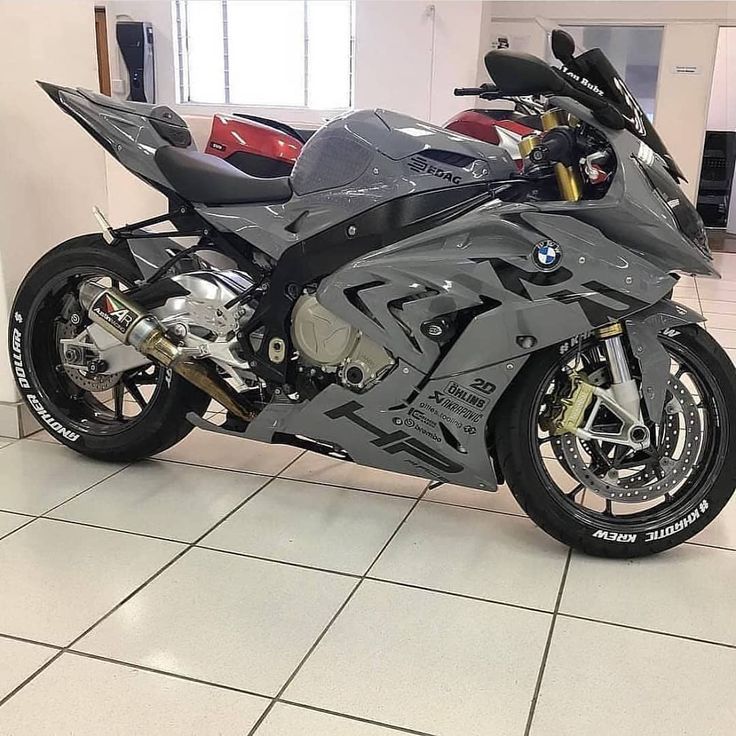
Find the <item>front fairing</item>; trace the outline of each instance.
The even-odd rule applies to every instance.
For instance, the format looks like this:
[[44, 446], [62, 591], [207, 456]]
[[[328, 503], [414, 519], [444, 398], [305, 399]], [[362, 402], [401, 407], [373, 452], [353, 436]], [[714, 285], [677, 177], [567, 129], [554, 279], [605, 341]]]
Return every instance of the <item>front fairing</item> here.
[[[623, 245], [666, 272], [679, 272], [704, 276], [718, 276], [709, 249], [686, 236], [674, 213], [674, 208], [688, 209], [697, 217], [692, 205], [667, 170], [663, 161], [655, 155], [635, 136], [627, 130], [611, 130], [598, 123], [588, 109], [570, 98], [556, 97], [551, 99], [552, 105], [562, 108], [584, 122], [600, 131], [610, 143], [617, 161], [614, 178], [605, 196], [600, 199], [575, 202], [540, 202], [535, 205], [539, 211], [569, 214], [584, 222], [593, 225], [609, 238]], [[644, 172], [648, 166], [659, 176], [667, 178], [671, 194], [666, 197], [653, 187], [652, 178]]]

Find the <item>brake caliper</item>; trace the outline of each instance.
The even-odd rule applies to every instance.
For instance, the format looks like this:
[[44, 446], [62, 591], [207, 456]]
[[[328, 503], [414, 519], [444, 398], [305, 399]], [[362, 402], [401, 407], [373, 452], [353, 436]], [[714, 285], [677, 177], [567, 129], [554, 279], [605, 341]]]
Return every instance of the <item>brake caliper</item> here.
[[583, 424], [586, 412], [594, 399], [595, 386], [590, 383], [586, 374], [572, 371], [569, 375], [571, 385], [567, 396], [559, 397], [557, 410], [545, 420], [542, 429], [556, 436], [574, 432]]

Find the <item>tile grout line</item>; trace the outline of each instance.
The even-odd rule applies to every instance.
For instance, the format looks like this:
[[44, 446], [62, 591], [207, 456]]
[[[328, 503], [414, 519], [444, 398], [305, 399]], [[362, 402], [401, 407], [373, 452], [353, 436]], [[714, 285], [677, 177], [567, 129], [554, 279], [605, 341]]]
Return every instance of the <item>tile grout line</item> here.
[[[397, 580], [369, 575], [361, 576], [360, 574], [249, 553], [210, 546], [189, 541], [176, 539], [127, 530], [118, 529], [79, 521], [52, 517], [33, 517], [15, 512], [6, 512], [28, 517], [29, 523], [39, 518], [50, 521], [74, 525], [171, 543], [238, 557], [346, 577], [360, 580], [362, 576], [367, 580], [407, 588], [523, 610], [548, 614], [553, 613], [548, 609], [491, 598]], [[714, 645], [730, 647], [727, 643], [676, 634], [658, 630], [632, 626], [611, 621], [559, 612], [558, 615], [593, 622], [635, 629], [651, 633], [671, 636]], [[736, 552], [733, 548], [690, 542], [683, 544], [728, 552]], [[26, 526], [26, 523], [17, 529], [7, 533], [1, 540]], [[0, 637], [14, 637], [12, 635], [0, 632]], [[503, 513], [471, 508], [471, 510], [486, 511], [490, 513]], [[30, 643], [38, 643], [30, 639]], [[61, 647], [49, 644], [48, 646]]]
[[699, 311], [702, 315], [703, 311], [702, 302], [698, 285], [697, 277], [693, 279], [696, 295], [696, 296], [698, 303]]
[[547, 638], [543, 652], [542, 658], [531, 702], [526, 725], [524, 732], [524, 736], [529, 736], [541, 688], [548, 657], [550, 650], [556, 622], [572, 557], [572, 547], [568, 551], [567, 557], [563, 571], [557, 597]]
[[45, 518], [46, 514], [49, 514], [70, 501], [75, 499], [91, 490], [122, 472], [133, 465], [133, 463], [128, 463], [104, 478], [94, 483], [88, 487], [73, 495], [61, 502], [43, 512], [43, 513], [36, 516], [37, 519]]
[[366, 575], [365, 579], [374, 582], [427, 592], [459, 598], [465, 600], [480, 602], [507, 607], [519, 610], [541, 613], [549, 616], [554, 612], [550, 610], [516, 603], [467, 594], [400, 581]]
[[[27, 522], [5, 534], [0, 536], [0, 541], [25, 528], [35, 521], [45, 518], [45, 514], [49, 513], [62, 505], [83, 494], [118, 474], [131, 465], [129, 464], [120, 468], [104, 478], [99, 480], [70, 497], [40, 514], [27, 514], [23, 512], [13, 511], [2, 509], [3, 512], [15, 514], [27, 517], [32, 517]], [[3, 701], [0, 701], [1, 706]]]
[[250, 730], [246, 736], [253, 736], [268, 716], [277, 702], [280, 702], [281, 697], [296, 677], [301, 669], [324, 638], [329, 630], [352, 599], [383, 553], [391, 543], [429, 489], [429, 483], [427, 483], [423, 491], [414, 501], [412, 505], [353, 588], [307, 651], [296, 667]]
[[358, 722], [390, 729], [403, 733], [411, 734], [415, 736], [437, 736], [428, 732], [415, 730], [410, 728], [362, 717], [344, 713], [320, 707], [289, 700], [282, 699], [277, 702], [282, 704], [325, 714], [337, 716]]
[[711, 640], [680, 634], [627, 624], [563, 612], [559, 612], [557, 616], [565, 618], [621, 628], [656, 635], [724, 648], [736, 650], [736, 644]]
[[179, 560], [200, 541], [240, 509], [277, 478], [273, 476], [269, 478], [240, 504], [233, 509], [216, 523], [208, 529], [193, 542], [180, 551], [168, 562], [150, 576], [90, 626], [65, 646], [53, 657], [36, 670], [2, 698], [0, 700], [0, 708], [16, 694], [100, 624]]

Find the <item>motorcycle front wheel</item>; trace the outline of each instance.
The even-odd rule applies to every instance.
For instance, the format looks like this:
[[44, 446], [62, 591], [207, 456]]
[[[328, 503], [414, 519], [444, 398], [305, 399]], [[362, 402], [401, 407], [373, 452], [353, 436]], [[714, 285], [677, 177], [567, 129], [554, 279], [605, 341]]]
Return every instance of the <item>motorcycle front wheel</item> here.
[[[640, 557], [672, 548], [700, 533], [720, 512], [732, 496], [736, 482], [736, 464], [731, 460], [736, 452], [736, 369], [725, 351], [700, 326], [692, 325], [672, 330], [659, 338], [670, 356], [670, 374], [662, 417], [645, 417], [652, 443], [646, 450], [635, 450], [625, 445], [582, 439], [574, 433], [557, 435], [549, 430], [549, 416], [559, 409], [560, 396], [570, 389], [570, 375], [579, 370], [604, 387], [611, 380], [601, 343], [594, 338], [561, 354], [558, 346], [539, 353], [527, 365], [496, 412], [495, 440], [497, 457], [513, 495], [533, 521], [546, 532], [568, 546], [591, 555], [616, 558]], [[603, 413], [601, 421], [616, 419]], [[631, 370], [635, 377], [635, 361], [631, 360]]]
[[57, 246], [36, 263], [19, 287], [9, 319], [9, 351], [17, 387], [33, 414], [44, 429], [62, 443], [81, 453], [98, 459], [121, 462], [135, 461], [161, 452], [179, 441], [194, 428], [185, 417], [190, 410], [202, 416], [209, 403], [209, 397], [179, 376], [152, 363], [113, 375], [101, 373], [94, 375], [87, 370], [69, 367], [64, 357], [62, 340], [76, 338], [91, 322], [79, 304], [79, 288], [87, 281], [126, 290], [142, 277], [126, 247], [110, 246], [99, 236], [82, 236]]

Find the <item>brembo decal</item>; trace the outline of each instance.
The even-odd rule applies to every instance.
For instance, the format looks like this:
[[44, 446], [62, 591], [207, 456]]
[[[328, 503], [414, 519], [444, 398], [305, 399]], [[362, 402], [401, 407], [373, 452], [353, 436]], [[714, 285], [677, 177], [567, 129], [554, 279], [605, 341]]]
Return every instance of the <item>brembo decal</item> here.
[[[79, 440], [79, 434], [66, 428], [47, 411], [35, 393], [26, 393], [25, 396], [40, 421], [47, 425], [50, 429], [71, 442]], [[23, 365], [21, 345], [22, 334], [18, 326], [14, 326], [11, 337], [11, 348], [13, 369], [19, 386], [26, 390], [32, 389]], [[16, 311], [14, 318], [17, 324], [22, 324], [23, 320], [22, 315]]]
[[132, 323], [134, 318], [129, 309], [115, 299], [110, 294], [104, 293], [97, 298], [92, 307], [92, 311], [96, 314], [101, 317], [118, 331], [124, 335]]
[[420, 173], [429, 174], [452, 183], [457, 184], [461, 183], [462, 179], [459, 175], [455, 175], [448, 171], [440, 168], [434, 165], [427, 159], [421, 156], [413, 156], [409, 161], [408, 166], [411, 170]]
[[351, 401], [347, 403], [325, 412], [326, 416], [332, 419], [344, 418], [376, 436], [370, 443], [390, 454], [404, 453], [443, 472], [450, 473], [459, 473], [464, 469], [461, 465], [440, 455], [437, 451], [418, 440], [409, 436], [405, 431], [399, 430], [387, 433], [356, 413], [364, 407], [356, 401]]
[[433, 428], [431, 425], [425, 426], [427, 423], [426, 417], [416, 417], [410, 414], [405, 418], [395, 417], [393, 420], [394, 425], [408, 428], [437, 443], [442, 443], [443, 439], [439, 436], [435, 430], [437, 426], [435, 422]]

